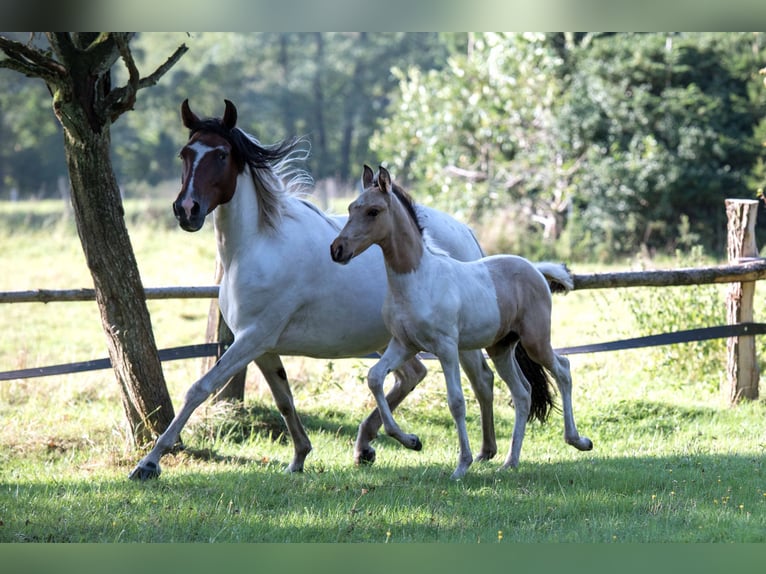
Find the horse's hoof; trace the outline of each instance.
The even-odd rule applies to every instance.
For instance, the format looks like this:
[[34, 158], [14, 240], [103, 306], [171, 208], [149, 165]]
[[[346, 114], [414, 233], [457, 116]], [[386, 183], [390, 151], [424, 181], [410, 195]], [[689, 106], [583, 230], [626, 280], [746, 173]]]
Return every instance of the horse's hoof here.
[[423, 447], [421, 440], [420, 440], [418, 436], [414, 437], [414, 444], [411, 448], [412, 450], [417, 451], [421, 451]]
[[578, 439], [574, 440], [569, 443], [577, 449], [581, 451], [589, 451], [593, 449], [593, 442], [589, 438], [585, 437], [578, 437]]
[[145, 463], [141, 463], [129, 473], [128, 478], [132, 480], [144, 481], [158, 478], [161, 473], [160, 466], [153, 462], [147, 462]]
[[366, 448], [358, 453], [355, 457], [355, 465], [364, 465], [373, 464], [376, 459], [376, 453], [375, 449], [371, 448]]

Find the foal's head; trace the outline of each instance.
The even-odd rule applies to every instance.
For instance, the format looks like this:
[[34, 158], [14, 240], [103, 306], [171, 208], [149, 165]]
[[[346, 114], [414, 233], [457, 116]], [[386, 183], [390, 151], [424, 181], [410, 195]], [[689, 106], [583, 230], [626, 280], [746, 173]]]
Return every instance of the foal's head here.
[[181, 105], [181, 114], [183, 125], [189, 129], [191, 134], [189, 140], [179, 153], [183, 163], [181, 191], [173, 205], [173, 211], [181, 227], [187, 231], [197, 231], [203, 226], [206, 216], [218, 206], [231, 200], [235, 192], [237, 176], [244, 170], [244, 160], [233, 144], [232, 135], [237, 119], [237, 110], [230, 100], [225, 100], [225, 112], [221, 119], [201, 119], [191, 111], [187, 99]]
[[374, 244], [379, 244], [386, 252], [388, 246], [394, 243], [407, 249], [410, 245], [414, 251], [421, 249], [422, 237], [422, 229], [419, 225], [412, 200], [403, 190], [392, 182], [389, 172], [381, 165], [378, 174], [374, 174], [371, 168], [365, 164], [362, 179], [363, 191], [358, 198], [349, 205], [349, 218], [342, 231], [331, 245], [331, 256], [335, 262], [345, 264]]

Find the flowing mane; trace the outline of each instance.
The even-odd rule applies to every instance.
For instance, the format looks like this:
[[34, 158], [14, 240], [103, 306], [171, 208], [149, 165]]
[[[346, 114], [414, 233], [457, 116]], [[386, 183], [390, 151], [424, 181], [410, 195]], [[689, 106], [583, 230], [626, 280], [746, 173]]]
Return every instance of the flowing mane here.
[[285, 196], [295, 196], [304, 194], [306, 189], [313, 185], [313, 180], [310, 174], [296, 164], [306, 160], [310, 150], [306, 138], [295, 137], [280, 141], [271, 145], [264, 145], [256, 138], [237, 127], [228, 129], [220, 118], [207, 118], [199, 121], [190, 131], [190, 137], [197, 132], [213, 133], [223, 138], [231, 145], [233, 158], [241, 175], [247, 167], [255, 188], [259, 211], [259, 224], [270, 230], [276, 229], [283, 214], [284, 200]]

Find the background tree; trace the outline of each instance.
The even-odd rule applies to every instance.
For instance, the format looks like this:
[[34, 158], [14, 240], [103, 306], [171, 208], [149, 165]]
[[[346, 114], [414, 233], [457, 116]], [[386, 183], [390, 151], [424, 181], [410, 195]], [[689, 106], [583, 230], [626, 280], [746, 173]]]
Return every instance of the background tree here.
[[[78, 232], [89, 269], [93, 278], [97, 302], [114, 372], [120, 386], [123, 403], [134, 442], [139, 445], [147, 443], [166, 428], [173, 416], [173, 407], [166, 389], [137, 265], [125, 224], [121, 197], [110, 159], [110, 126], [120, 115], [133, 108], [138, 90], [155, 84], [186, 50], [185, 45], [178, 48], [169, 59], [152, 74], [141, 78], [129, 46], [132, 35], [127, 33], [45, 33], [45, 42], [22, 43], [0, 36], [0, 66], [44, 81], [52, 97], [53, 110], [63, 129], [65, 154], [71, 185], [71, 198]], [[119, 87], [112, 87], [112, 68], [120, 60], [127, 70], [127, 82]]]

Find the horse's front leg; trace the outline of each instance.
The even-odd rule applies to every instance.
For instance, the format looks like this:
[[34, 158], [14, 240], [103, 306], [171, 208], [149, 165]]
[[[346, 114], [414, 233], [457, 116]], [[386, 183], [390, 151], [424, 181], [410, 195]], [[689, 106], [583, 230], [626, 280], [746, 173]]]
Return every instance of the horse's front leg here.
[[258, 350], [253, 348], [248, 342], [248, 337], [236, 338], [234, 343], [227, 349], [211, 370], [193, 384], [186, 393], [182, 407], [164, 432], [158, 438], [150, 451], [129, 474], [129, 479], [140, 480], [145, 480], [158, 477], [161, 473], [160, 458], [177, 444], [181, 431], [194, 411], [201, 404], [213, 393], [220, 388], [233, 376], [245, 368], [247, 364], [257, 356]]
[[270, 388], [273, 397], [287, 427], [294, 446], [294, 455], [293, 459], [287, 468], [287, 472], [302, 472], [305, 459], [312, 449], [311, 443], [296, 411], [285, 369], [279, 356], [274, 354], [266, 354], [255, 359], [255, 363], [260, 369]]
[[392, 339], [383, 355], [375, 365], [368, 371], [368, 386], [374, 396], [386, 433], [397, 440], [407, 448], [414, 450], [421, 450], [422, 446], [420, 439], [416, 435], [404, 433], [394, 419], [384, 392], [384, 382], [387, 375], [415, 356], [417, 351], [402, 344], [395, 339]]
[[[413, 358], [394, 371], [395, 377], [394, 385], [386, 395], [386, 401], [392, 412], [402, 402], [423, 379], [427, 373], [427, 369], [419, 359]], [[354, 460], [356, 464], [372, 464], [375, 460], [376, 452], [370, 443], [375, 439], [382, 422], [379, 410], [377, 408], [360, 424], [354, 450]]]
[[466, 408], [460, 378], [460, 365], [458, 360], [457, 347], [446, 351], [442, 351], [438, 354], [445, 379], [446, 385], [448, 405], [453, 418], [458, 436], [459, 448], [458, 466], [450, 477], [454, 480], [462, 478], [465, 474], [473, 461], [466, 426]]

